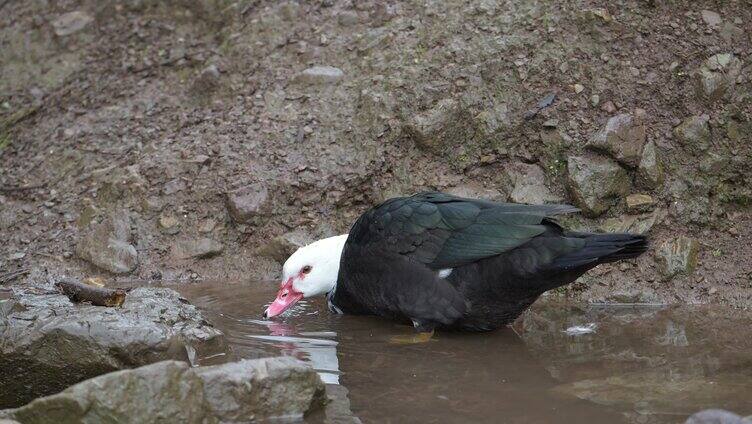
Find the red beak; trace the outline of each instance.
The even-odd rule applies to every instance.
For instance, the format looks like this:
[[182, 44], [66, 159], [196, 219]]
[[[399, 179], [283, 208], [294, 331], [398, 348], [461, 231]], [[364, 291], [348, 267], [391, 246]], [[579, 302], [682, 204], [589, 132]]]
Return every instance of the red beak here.
[[279, 315], [291, 307], [301, 299], [303, 298], [303, 293], [295, 291], [293, 287], [293, 278], [289, 278], [281, 287], [276, 298], [266, 310], [263, 317], [269, 318], [274, 317]]

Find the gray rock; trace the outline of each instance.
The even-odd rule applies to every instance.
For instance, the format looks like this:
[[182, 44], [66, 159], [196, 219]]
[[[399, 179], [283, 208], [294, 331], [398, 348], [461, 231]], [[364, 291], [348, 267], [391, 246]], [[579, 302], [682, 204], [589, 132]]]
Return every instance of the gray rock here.
[[441, 155], [455, 157], [455, 148], [461, 147], [460, 144], [472, 144], [477, 131], [476, 122], [462, 106], [454, 99], [449, 98], [440, 100], [433, 108], [422, 113], [414, 115], [403, 127], [405, 134], [414, 141], [419, 148]]
[[666, 215], [665, 209], [657, 209], [650, 213], [635, 215], [625, 215], [607, 219], [598, 227], [602, 232], [618, 233], [625, 233], [646, 234], [654, 227], [662, 222]]
[[0, 311], [0, 370], [0, 407], [12, 407], [21, 405], [36, 397], [55, 393], [77, 382], [112, 371], [135, 367], [167, 359], [190, 361], [200, 357], [228, 352], [223, 334], [205, 321], [198, 309], [188, 303], [173, 290], [161, 288], [136, 288], [128, 293], [122, 308], [98, 307], [84, 304], [74, 305], [63, 295], [35, 294], [30, 290], [18, 290]]
[[631, 212], [643, 212], [651, 210], [655, 206], [656, 202], [650, 195], [644, 194], [630, 194], [626, 199], [627, 209]]
[[510, 166], [508, 170], [514, 185], [510, 197], [513, 202], [522, 203], [535, 204], [552, 203], [561, 202], [563, 199], [553, 194], [545, 184], [546, 178], [544, 171], [540, 166], [531, 164], [517, 163]]
[[501, 190], [493, 188], [487, 188], [477, 183], [471, 182], [467, 182], [450, 188], [445, 191], [448, 193], [457, 196], [469, 198], [480, 198], [495, 201], [505, 202], [509, 197], [505, 192], [507, 191], [507, 187], [501, 187]]
[[81, 258], [104, 270], [117, 274], [124, 274], [132, 272], [138, 265], [138, 256], [135, 247], [129, 243], [130, 235], [130, 220], [127, 210], [112, 212], [101, 224], [93, 226], [88, 233], [81, 238], [76, 246], [76, 254]]
[[701, 16], [704, 22], [710, 27], [714, 29], [719, 28], [722, 22], [721, 16], [716, 12], [709, 10], [701, 10]]
[[173, 247], [173, 254], [177, 257], [182, 259], [197, 258], [207, 258], [222, 254], [224, 246], [220, 242], [207, 238], [198, 238], [200, 239], [182, 240]]
[[589, 147], [602, 151], [606, 153], [621, 163], [631, 167], [636, 167], [639, 163], [646, 140], [646, 130], [644, 125], [631, 115], [627, 114], [621, 114], [610, 118], [604, 127], [595, 134], [588, 143]]
[[752, 420], [740, 416], [729, 411], [718, 409], [708, 409], [696, 413], [689, 417], [685, 422], [685, 424], [752, 424]]
[[692, 273], [696, 267], [699, 250], [699, 244], [696, 240], [683, 236], [674, 239], [665, 241], [658, 250], [657, 255], [657, 259], [661, 273], [668, 278], [681, 274], [687, 275]]
[[584, 214], [590, 217], [597, 217], [610, 208], [616, 199], [624, 197], [630, 191], [630, 181], [626, 171], [615, 162], [602, 156], [571, 156], [568, 160], [568, 188], [576, 205], [582, 209]]
[[286, 233], [280, 236], [275, 237], [257, 251], [260, 256], [268, 257], [281, 264], [285, 262], [289, 256], [293, 254], [297, 249], [306, 245], [314, 241], [310, 235], [300, 230]]
[[191, 93], [196, 96], [209, 96], [219, 88], [220, 84], [220, 77], [221, 75], [217, 66], [212, 64], [202, 70], [202, 71], [193, 82], [191, 90]]
[[699, 116], [692, 116], [687, 118], [678, 126], [674, 130], [674, 134], [677, 139], [684, 147], [693, 152], [698, 152], [707, 150], [710, 145], [710, 140], [709, 115], [701, 115]]
[[301, 419], [305, 413], [322, 406], [325, 399], [323, 383], [313, 369], [291, 357], [250, 360], [192, 369], [184, 362], [164, 361], [134, 369], [114, 372], [81, 382], [57, 394], [37, 399], [20, 408], [0, 412], [25, 423], [74, 422], [154, 423], [169, 422], [191, 423], [250, 422], [272, 418]]
[[303, 71], [295, 77], [295, 82], [306, 85], [322, 85], [338, 83], [344, 76], [344, 74], [342, 70], [338, 68], [329, 66], [314, 66]]
[[727, 94], [732, 93], [737, 79], [741, 72], [742, 66], [742, 62], [734, 55], [730, 53], [720, 53], [709, 58], [702, 64], [697, 73], [697, 86], [699, 96], [704, 98], [712, 102], [724, 98]]
[[56, 35], [62, 37], [70, 35], [80, 31], [90, 24], [94, 19], [84, 11], [74, 11], [61, 15], [52, 22], [53, 27]]
[[271, 199], [267, 188], [264, 185], [257, 184], [248, 186], [227, 194], [226, 199], [226, 204], [229, 214], [236, 223], [245, 224], [253, 224], [257, 223], [259, 217], [266, 215], [269, 211], [271, 207]]
[[644, 147], [637, 173], [637, 182], [646, 188], [655, 189], [659, 187], [663, 184], [665, 177], [663, 165], [658, 154], [657, 148], [654, 142], [650, 141]]
[[325, 387], [317, 372], [304, 363], [291, 357], [281, 357], [242, 361], [215, 366], [196, 368], [194, 372], [202, 380], [204, 396], [210, 411], [223, 422], [237, 422], [272, 417], [300, 418], [308, 411], [323, 406], [325, 399]]
[[359, 20], [359, 17], [356, 11], [350, 11], [346, 10], [340, 12], [337, 16], [337, 20], [340, 26], [351, 26], [357, 24]]

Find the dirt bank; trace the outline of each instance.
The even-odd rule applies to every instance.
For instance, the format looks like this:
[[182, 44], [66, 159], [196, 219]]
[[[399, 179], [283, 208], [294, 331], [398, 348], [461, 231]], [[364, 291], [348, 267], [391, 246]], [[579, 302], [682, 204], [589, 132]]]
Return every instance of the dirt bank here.
[[752, 234], [750, 212], [752, 197], [752, 12], [747, 1], [615, 1], [603, 6], [592, 1], [339, 1], [281, 2], [213, 0], [189, 1], [0, 1], [0, 263], [3, 286], [65, 275], [174, 280], [276, 278], [280, 266], [275, 260], [301, 240], [342, 233], [362, 210], [387, 197], [429, 189], [500, 199], [575, 202], [586, 214], [565, 221], [575, 228], [647, 231], [654, 241], [652, 251], [637, 261], [599, 268], [560, 294], [592, 301], [720, 302], [739, 307], [752, 306]]

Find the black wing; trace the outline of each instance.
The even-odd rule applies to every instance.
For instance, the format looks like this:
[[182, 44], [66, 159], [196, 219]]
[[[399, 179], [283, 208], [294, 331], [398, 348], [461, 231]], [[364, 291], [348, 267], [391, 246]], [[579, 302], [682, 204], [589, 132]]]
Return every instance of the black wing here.
[[429, 192], [408, 197], [391, 199], [361, 216], [351, 230], [348, 242], [364, 246], [378, 246], [379, 250], [386, 249], [391, 252], [406, 256], [435, 270], [457, 267], [512, 250], [527, 243], [534, 238], [559, 226], [548, 217], [560, 214], [575, 212], [577, 208], [567, 205], [528, 205], [490, 202], [485, 200], [467, 199], [441, 193]]

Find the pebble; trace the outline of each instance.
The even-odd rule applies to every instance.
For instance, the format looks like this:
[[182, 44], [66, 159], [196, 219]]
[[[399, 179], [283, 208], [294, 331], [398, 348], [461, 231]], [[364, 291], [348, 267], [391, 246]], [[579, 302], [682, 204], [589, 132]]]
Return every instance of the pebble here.
[[593, 107], [597, 107], [600, 102], [600, 96], [596, 94], [595, 94], [591, 96], [590, 101], [590, 102]]
[[602, 110], [608, 113], [614, 113], [616, 110], [616, 108], [613, 102], [611, 101], [606, 101], [601, 107]]
[[709, 10], [702, 10], [701, 15], [704, 22], [711, 28], [716, 29], [721, 25], [722, 19], [720, 15], [716, 12]]
[[580, 85], [579, 83], [574, 85], [574, 89], [575, 93], [579, 94], [580, 93], [583, 91], [584, 91], [585, 87], [581, 84]]
[[74, 11], [61, 15], [52, 22], [55, 34], [60, 37], [68, 36], [80, 31], [90, 24], [95, 19], [83, 11]]
[[303, 71], [294, 78], [296, 82], [309, 85], [317, 85], [334, 84], [341, 80], [344, 76], [344, 72], [338, 68], [330, 66], [314, 66]]

